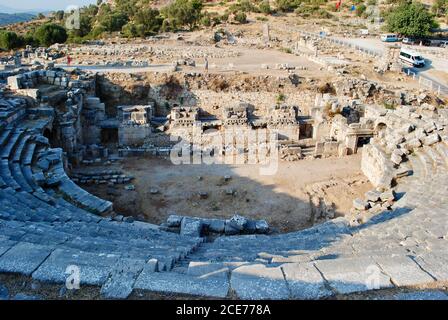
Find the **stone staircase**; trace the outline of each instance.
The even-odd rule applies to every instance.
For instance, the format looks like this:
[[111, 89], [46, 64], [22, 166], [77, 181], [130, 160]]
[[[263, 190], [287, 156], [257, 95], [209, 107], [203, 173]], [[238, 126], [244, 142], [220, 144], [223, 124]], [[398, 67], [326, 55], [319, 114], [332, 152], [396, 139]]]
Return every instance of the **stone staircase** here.
[[448, 145], [445, 137], [436, 143], [415, 149], [407, 158], [414, 175], [399, 179], [395, 190], [401, 197], [394, 203], [392, 210], [379, 213], [363, 224], [353, 227], [346, 218], [337, 218], [306, 230], [273, 236], [260, 235], [221, 237], [212, 242], [205, 243], [203, 239], [184, 236], [159, 230], [156, 226], [140, 222], [119, 222], [93, 214], [110, 211], [107, 203], [82, 190], [68, 178], [64, 170], [62, 149], [49, 149], [47, 140], [41, 136], [46, 121], [41, 119], [27, 120], [0, 126], [0, 272], [26, 275], [38, 281], [65, 284], [69, 275], [79, 275], [81, 285], [100, 286], [103, 298], [127, 298], [135, 289], [160, 293], [221, 298], [262, 299], [319, 299], [338, 294], [346, 294], [386, 288], [425, 285], [448, 280], [448, 254], [446, 250], [448, 233], [447, 205], [448, 193]]
[[125, 298], [131, 293], [135, 281], [142, 272], [165, 272], [171, 270], [177, 261], [194, 251], [203, 240], [160, 231], [157, 226], [139, 222], [119, 222], [93, 214], [110, 212], [111, 204], [88, 193], [72, 182], [65, 173], [63, 165], [63, 154], [61, 149], [49, 149], [48, 142], [40, 133], [46, 123], [41, 121], [23, 120], [20, 124], [12, 123], [0, 129], [0, 153], [1, 157], [0, 180], [0, 272], [5, 273], [23, 274], [39, 281], [64, 284], [67, 278], [67, 268], [73, 267], [79, 270], [81, 284], [102, 286], [102, 295], [107, 298]]
[[[338, 218], [307, 230], [275, 236], [246, 236], [222, 237], [211, 243], [205, 243], [184, 261], [184, 267], [174, 271], [185, 274], [183, 277], [196, 276], [219, 279], [241, 299], [317, 299], [337, 294], [345, 294], [383, 288], [414, 286], [448, 280], [448, 254], [446, 250], [448, 231], [448, 216], [446, 200], [448, 196], [448, 166], [445, 151], [448, 145], [444, 141], [429, 147], [422, 148], [409, 160], [414, 172], [413, 176], [403, 178], [400, 184], [406, 187], [406, 194], [394, 204], [393, 210], [381, 213], [362, 225], [352, 228], [344, 218]], [[153, 278], [152, 289], [157, 287], [158, 280]], [[207, 289], [202, 294], [207, 295]]]

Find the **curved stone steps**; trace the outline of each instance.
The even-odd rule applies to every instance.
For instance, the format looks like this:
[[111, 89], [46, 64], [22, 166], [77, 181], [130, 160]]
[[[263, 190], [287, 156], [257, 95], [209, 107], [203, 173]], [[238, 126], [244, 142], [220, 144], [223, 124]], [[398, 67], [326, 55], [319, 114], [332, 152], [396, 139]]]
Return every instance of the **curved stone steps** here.
[[[2, 235], [12, 234], [14, 239], [19, 239], [31, 243], [36, 246], [43, 246], [56, 245], [62, 249], [79, 250], [101, 255], [116, 255], [127, 258], [149, 260], [150, 258], [159, 260], [161, 270], [170, 270], [176, 261], [182, 258], [187, 254], [195, 249], [201, 239], [197, 239], [185, 237], [156, 230], [152, 230], [152, 234], [146, 234], [146, 239], [135, 239], [135, 235], [116, 228], [115, 223], [103, 221], [104, 224], [92, 223], [91, 228], [89, 223], [53, 222], [52, 224], [35, 222], [34, 224], [25, 223], [31, 221], [29, 218], [22, 221], [0, 221], [0, 229]], [[15, 214], [20, 212], [15, 206]], [[123, 239], [117, 239], [117, 236], [124, 237]], [[110, 224], [109, 228], [106, 227]]]
[[38, 186], [34, 180], [32, 171], [31, 166], [27, 165], [22, 165], [21, 168], [23, 175], [28, 183], [31, 187], [33, 191], [36, 191], [41, 193], [41, 194], [45, 193], [43, 189], [39, 186]]
[[14, 189], [15, 190], [20, 190], [20, 186], [14, 179], [9, 166], [9, 162], [8, 159], [2, 159], [0, 165], [0, 176], [2, 176], [2, 178], [6, 185]]
[[24, 134], [25, 134], [25, 130], [21, 129], [15, 129], [12, 134], [9, 138], [4, 146], [2, 147], [0, 155], [2, 159], [10, 159], [12, 154], [13, 153], [15, 149], [17, 144], [20, 143], [21, 139], [22, 139]]
[[[287, 239], [292, 239], [291, 235], [279, 235], [285, 241], [286, 247], [290, 249], [290, 257], [275, 256], [270, 262], [298, 262], [309, 261], [323, 258], [328, 259], [336, 259], [340, 257], [393, 254], [417, 254], [422, 252], [422, 246], [437, 242], [439, 237], [448, 229], [439, 227], [437, 232], [431, 233], [431, 228], [437, 228], [438, 223], [446, 225], [446, 209], [439, 205], [448, 197], [448, 188], [444, 187], [448, 179], [447, 171], [439, 171], [437, 175], [428, 177], [429, 181], [420, 175], [425, 172], [417, 168], [423, 167], [419, 157], [410, 157], [412, 165], [415, 170], [414, 176], [405, 178], [404, 184], [409, 184], [408, 194], [394, 204], [394, 211], [377, 216], [358, 228], [350, 228], [349, 232], [353, 236], [345, 236], [340, 239], [334, 239], [333, 243], [323, 244], [323, 249], [319, 250], [304, 246], [305, 239], [309, 238], [309, 230], [303, 231], [304, 237], [301, 242], [297, 236], [300, 232], [295, 233], [297, 241], [296, 246]], [[276, 237], [272, 237], [267, 241], [257, 235], [250, 240], [237, 236], [227, 238], [223, 237], [212, 243], [205, 243], [190, 259], [200, 261], [244, 261], [248, 263], [255, 263], [253, 250], [263, 253], [279, 254], [282, 247], [281, 243], [276, 243]], [[428, 159], [427, 164], [432, 166], [432, 160], [426, 155], [423, 159]], [[265, 254], [258, 254], [257, 258], [269, 256]], [[414, 222], [422, 221], [421, 225]], [[428, 215], [428, 209], [432, 213]], [[270, 250], [275, 247], [276, 251]]]
[[19, 163], [11, 163], [10, 166], [13, 178], [20, 186], [20, 191], [32, 192], [34, 191], [32, 187], [23, 174], [22, 169]]
[[423, 150], [431, 159], [433, 163], [433, 165], [436, 169], [437, 171], [441, 170], [446, 169], [445, 165], [445, 161], [442, 157], [442, 156], [436, 149], [432, 147], [425, 146], [424, 145]]
[[448, 168], [448, 145], [444, 143], [437, 143], [435, 146], [436, 149], [444, 160], [445, 162], [445, 164]]
[[435, 174], [436, 172], [433, 162], [429, 155], [421, 149], [417, 150], [419, 151], [415, 151], [415, 153], [420, 160], [422, 162], [425, 174], [425, 176], [431, 176]]
[[[191, 250], [193, 250], [192, 242], [188, 245], [184, 242], [178, 241], [178, 247], [169, 242], [157, 242], [149, 240], [143, 241], [136, 241], [116, 240], [111, 237], [92, 237], [80, 235], [76, 232], [76, 227], [72, 230], [68, 229], [69, 222], [62, 231], [56, 227], [43, 223], [36, 222], [32, 224], [21, 222], [13, 222], [3, 221], [0, 225], [1, 234], [11, 234], [15, 230], [19, 233], [20, 241], [24, 241], [38, 245], [57, 245], [60, 249], [80, 250], [93, 253], [108, 255], [117, 255], [122, 257], [147, 259], [156, 258], [160, 261], [166, 263], [165, 267], [170, 269], [175, 261], [179, 259]], [[15, 239], [18, 238], [14, 233]]]
[[[58, 186], [56, 187], [58, 191], [76, 205], [82, 207], [82, 208], [94, 213], [100, 214], [109, 213], [112, 209], [112, 203], [108, 201], [99, 198], [89, 193], [74, 183], [67, 175], [63, 167], [62, 161], [59, 162], [51, 168], [51, 173], [57, 176], [60, 182]], [[59, 150], [60, 154], [60, 158], [62, 159], [62, 150]]]
[[35, 142], [31, 141], [25, 147], [24, 154], [23, 152], [22, 164], [24, 165], [31, 166], [33, 161], [33, 159], [36, 149], [37, 146]]
[[0, 131], [0, 147], [2, 147], [2, 148], [6, 145], [9, 140], [11, 136], [14, 131], [14, 129], [12, 128], [7, 128]]
[[[47, 224], [34, 221], [31, 225], [28, 220], [23, 222], [28, 222], [20, 227], [16, 224], [9, 229], [15, 228], [26, 233], [19, 240], [39, 245], [54, 245], [61, 249], [80, 250], [86, 252], [101, 254], [111, 254], [124, 257], [131, 258], [145, 259], [156, 258], [162, 261], [166, 261], [170, 268], [177, 259], [180, 259], [184, 249], [177, 248], [174, 251], [170, 246], [154, 243], [150, 241], [135, 243], [129, 243], [125, 241], [116, 240], [112, 238], [82, 236], [71, 232], [62, 231]], [[6, 227], [3, 225], [2, 233]]]
[[416, 179], [422, 179], [426, 176], [426, 172], [422, 162], [419, 159], [415, 153], [408, 156], [408, 160], [411, 165], [412, 169], [413, 172], [412, 177]]

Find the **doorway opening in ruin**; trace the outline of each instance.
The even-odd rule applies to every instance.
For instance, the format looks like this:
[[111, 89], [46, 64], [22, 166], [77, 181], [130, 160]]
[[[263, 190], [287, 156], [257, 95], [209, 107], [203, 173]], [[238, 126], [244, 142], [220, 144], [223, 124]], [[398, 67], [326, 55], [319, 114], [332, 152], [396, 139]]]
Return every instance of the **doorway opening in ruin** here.
[[309, 139], [313, 137], [313, 125], [311, 124], [300, 124], [300, 132], [299, 139]]
[[387, 127], [387, 125], [383, 123], [379, 123], [379, 125], [378, 123], [375, 129], [376, 134], [380, 134], [378, 133], [385, 131]]
[[217, 131], [221, 131], [222, 126], [220, 125], [205, 125], [203, 128], [203, 130], [204, 132], [208, 130]]
[[47, 138], [49, 142], [51, 147], [58, 147], [60, 146], [59, 142], [57, 138], [56, 130], [52, 130], [48, 128], [45, 128], [43, 134], [43, 136]]
[[114, 143], [118, 143], [118, 129], [116, 128], [103, 128], [101, 131], [101, 143], [105, 145]]
[[359, 137], [357, 141], [357, 148], [359, 148], [369, 143], [371, 138], [370, 136], [365, 136], [367, 137]]

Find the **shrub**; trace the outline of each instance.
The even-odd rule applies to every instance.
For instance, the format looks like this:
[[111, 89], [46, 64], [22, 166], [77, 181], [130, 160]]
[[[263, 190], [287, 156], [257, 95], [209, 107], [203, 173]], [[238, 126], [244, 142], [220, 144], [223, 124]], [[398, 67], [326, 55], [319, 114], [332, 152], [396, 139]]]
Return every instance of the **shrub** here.
[[271, 7], [270, 6], [269, 1], [265, 0], [259, 4], [259, 11], [262, 13], [266, 14], [270, 14], [272, 11]]
[[113, 12], [110, 14], [108, 14], [100, 17], [99, 23], [102, 26], [104, 31], [108, 32], [112, 32], [121, 31], [123, 27], [127, 23], [129, 19], [126, 15], [121, 12]]
[[279, 104], [280, 104], [286, 101], [286, 97], [283, 93], [279, 93], [276, 97], [276, 103]]
[[364, 4], [362, 4], [357, 6], [355, 12], [358, 17], [361, 17], [365, 12], [367, 8]]
[[15, 49], [19, 47], [23, 44], [23, 38], [19, 37], [15, 32], [0, 30], [0, 48], [7, 50], [10, 50]]
[[201, 18], [200, 23], [202, 25], [208, 27], [210, 27], [212, 23], [211, 19], [209, 15], [205, 15]]
[[294, 11], [294, 9], [298, 8], [301, 3], [301, 0], [276, 0], [275, 2], [277, 10], [283, 12], [290, 12]]
[[248, 0], [239, 0], [236, 4], [232, 4], [229, 8], [229, 9], [231, 12], [236, 14], [238, 12], [257, 12], [259, 11], [257, 7], [254, 5]]
[[236, 13], [234, 17], [235, 21], [237, 21], [237, 22], [242, 24], [247, 23], [247, 17], [246, 13], [242, 12], [237, 12], [239, 13]]
[[332, 17], [332, 16], [329, 12], [324, 9], [321, 8], [317, 5], [313, 5], [309, 6], [301, 6], [294, 11], [298, 16], [305, 17], [313, 17], [317, 18], [328, 19]]
[[448, 14], [448, 0], [436, 0], [433, 5], [431, 9], [431, 10], [436, 16], [440, 17], [444, 15], [444, 14]]
[[56, 43], [63, 43], [67, 40], [68, 36], [65, 28], [61, 26], [56, 24], [49, 23], [41, 26], [35, 31], [34, 37], [39, 44], [43, 46], [49, 46]]

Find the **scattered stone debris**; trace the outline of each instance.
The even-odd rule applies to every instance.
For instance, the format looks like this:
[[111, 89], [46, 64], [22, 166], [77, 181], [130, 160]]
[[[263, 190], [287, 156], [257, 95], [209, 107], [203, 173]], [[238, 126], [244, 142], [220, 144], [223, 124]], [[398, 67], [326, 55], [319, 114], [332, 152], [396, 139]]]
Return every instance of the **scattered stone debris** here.
[[125, 188], [125, 190], [131, 191], [135, 191], [136, 189], [135, 185], [131, 184], [129, 185], [127, 185], [123, 188]]
[[259, 220], [253, 221], [239, 215], [235, 215], [231, 218], [227, 220], [207, 218], [187, 217], [176, 215], [170, 215], [167, 219], [166, 223], [162, 224], [161, 227], [171, 231], [176, 231], [183, 235], [191, 235], [197, 237], [203, 236], [210, 233], [230, 235], [245, 234], [267, 234], [270, 230], [268, 223], [264, 220]]

